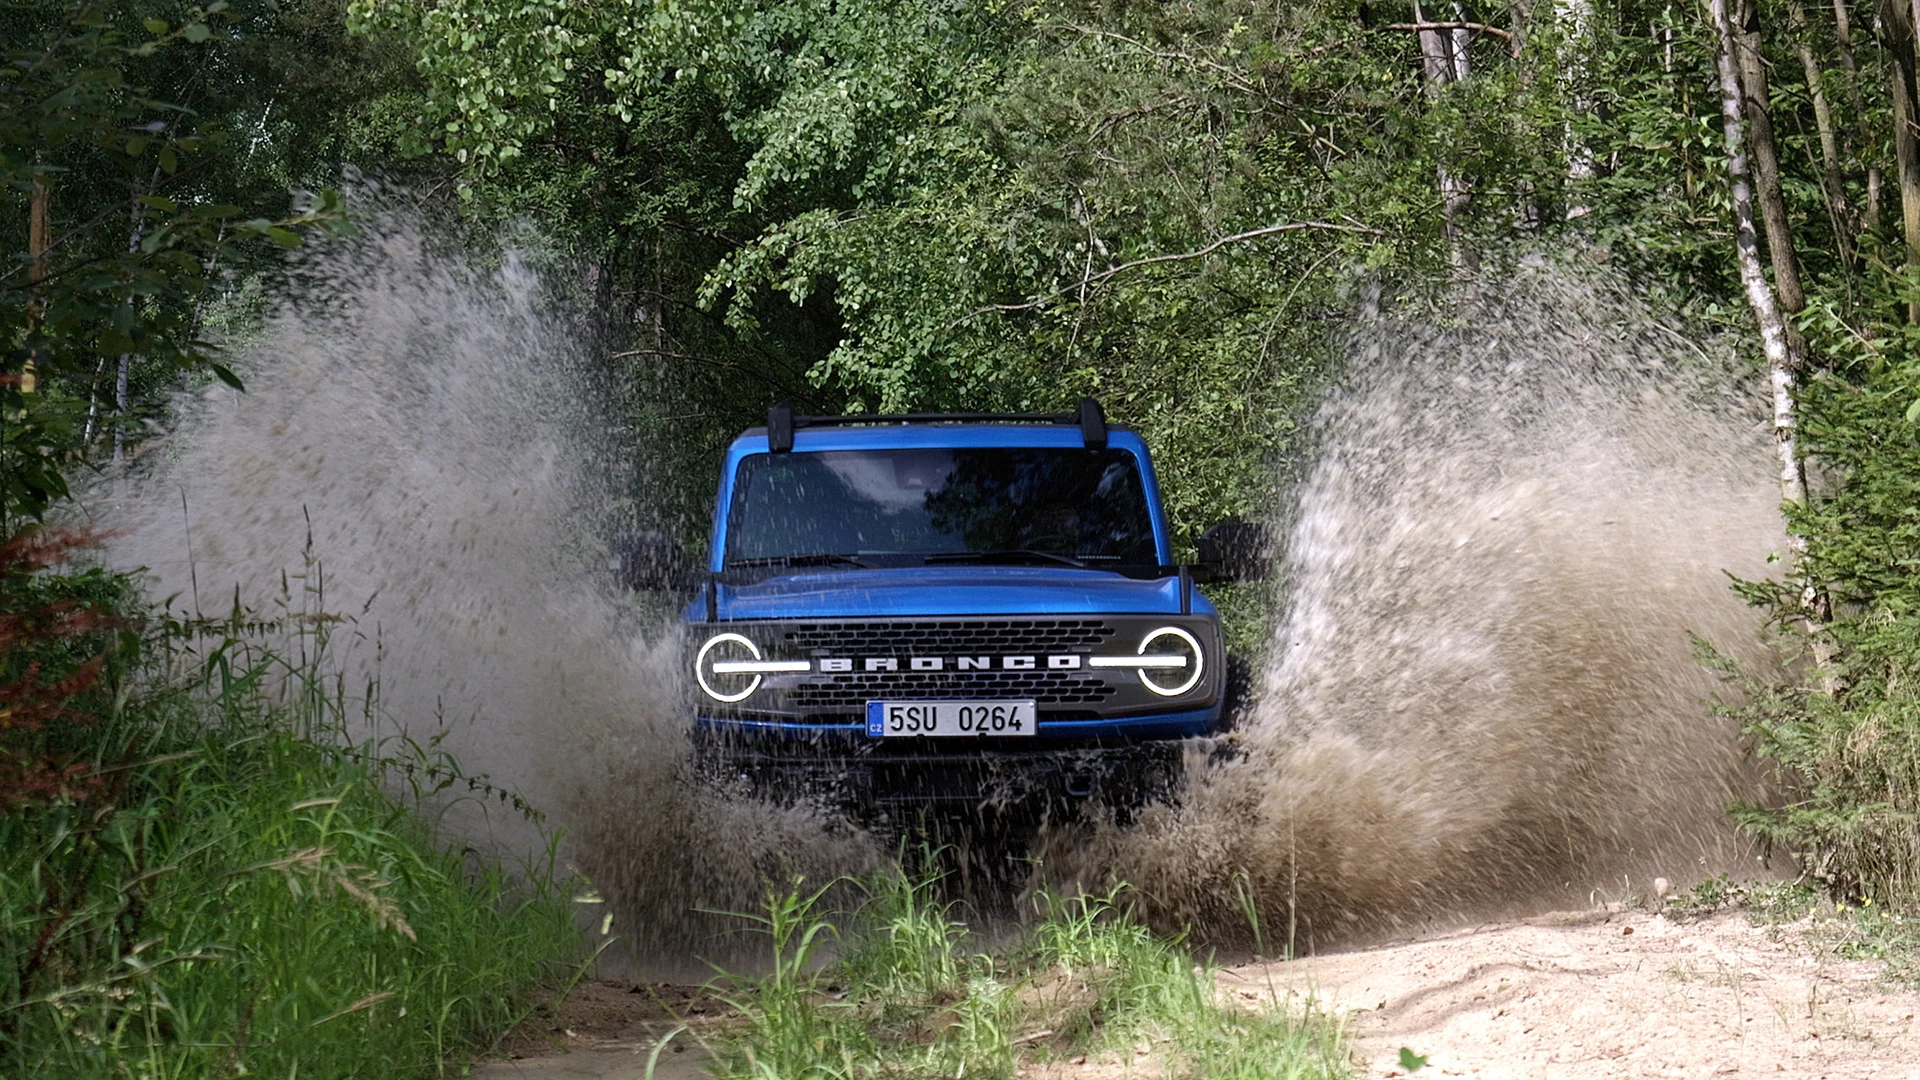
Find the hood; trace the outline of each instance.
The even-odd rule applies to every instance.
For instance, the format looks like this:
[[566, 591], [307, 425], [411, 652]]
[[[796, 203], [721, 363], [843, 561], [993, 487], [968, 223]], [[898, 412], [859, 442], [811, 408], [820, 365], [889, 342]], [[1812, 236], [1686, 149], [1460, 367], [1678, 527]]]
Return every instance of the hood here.
[[[1059, 567], [957, 566], [817, 571], [784, 574], [749, 585], [719, 585], [717, 606], [720, 619], [853, 618], [863, 617], [977, 615], [1177, 614], [1181, 612], [1180, 577], [1139, 580], [1104, 571]], [[1197, 589], [1192, 592], [1192, 611], [1205, 615], [1214, 610]], [[689, 606], [689, 618], [705, 619], [705, 601], [702, 597]]]

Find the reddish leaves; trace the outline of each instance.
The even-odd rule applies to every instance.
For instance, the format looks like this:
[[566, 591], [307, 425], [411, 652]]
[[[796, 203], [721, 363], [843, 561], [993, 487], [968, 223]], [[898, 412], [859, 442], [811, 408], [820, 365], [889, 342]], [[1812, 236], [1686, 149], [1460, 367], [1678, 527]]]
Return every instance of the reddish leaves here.
[[49, 749], [40, 735], [54, 725], [90, 725], [99, 718], [78, 703], [99, 683], [108, 656], [98, 635], [126, 627], [125, 620], [95, 604], [72, 599], [44, 598], [34, 586], [36, 575], [101, 542], [101, 536], [85, 530], [32, 527], [0, 545], [0, 812], [19, 806], [81, 801], [101, 793], [103, 780], [95, 763], [76, 759], [71, 752]]

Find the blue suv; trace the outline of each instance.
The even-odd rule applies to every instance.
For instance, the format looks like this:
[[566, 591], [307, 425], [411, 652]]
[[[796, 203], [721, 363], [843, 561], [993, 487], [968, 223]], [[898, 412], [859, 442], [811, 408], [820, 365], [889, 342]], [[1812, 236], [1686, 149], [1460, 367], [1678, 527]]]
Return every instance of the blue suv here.
[[767, 795], [830, 800], [852, 807], [1061, 804], [1095, 797], [1124, 808], [1166, 791], [1177, 771], [1181, 740], [1223, 731], [1231, 694], [1219, 616], [1194, 583], [1256, 577], [1264, 566], [1265, 533], [1246, 522], [1225, 522], [1202, 536], [1200, 566], [1176, 566], [1148, 448], [1136, 432], [1106, 422], [1099, 404], [1086, 398], [1074, 413], [798, 416], [782, 405], [736, 439], [724, 459], [706, 568], [689, 575], [670, 541], [656, 534], [629, 535], [618, 545], [613, 567], [632, 588], [697, 582], [700, 592], [685, 609], [697, 760], [708, 779]]

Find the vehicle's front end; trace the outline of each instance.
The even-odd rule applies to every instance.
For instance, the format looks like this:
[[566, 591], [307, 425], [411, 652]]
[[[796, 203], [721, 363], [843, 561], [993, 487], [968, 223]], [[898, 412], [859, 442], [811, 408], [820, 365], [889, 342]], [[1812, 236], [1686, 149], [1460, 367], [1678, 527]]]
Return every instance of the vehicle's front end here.
[[[1218, 728], [1223, 670], [1218, 623], [1210, 607], [1168, 612], [1088, 610], [1094, 597], [1137, 609], [1150, 605], [1121, 597], [1161, 597], [1182, 587], [1177, 576], [1102, 593], [1105, 582], [1072, 582], [1076, 572], [1019, 568], [1013, 579], [986, 583], [963, 571], [865, 573], [787, 576], [744, 589], [729, 609], [760, 616], [691, 624], [689, 661], [699, 688], [696, 735], [712, 771], [762, 790], [835, 794], [852, 803], [1063, 800], [1097, 795], [1133, 799], [1167, 783], [1180, 739], [1209, 734]], [[1075, 592], [1078, 610], [1010, 610], [982, 593]], [[830, 600], [843, 589], [855, 590], [866, 604], [888, 595], [889, 614], [860, 616], [801, 610]]]

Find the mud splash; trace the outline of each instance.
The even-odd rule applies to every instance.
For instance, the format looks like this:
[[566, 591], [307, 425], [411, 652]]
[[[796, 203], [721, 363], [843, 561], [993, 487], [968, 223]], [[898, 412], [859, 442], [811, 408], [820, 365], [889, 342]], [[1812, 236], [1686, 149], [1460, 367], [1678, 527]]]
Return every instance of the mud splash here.
[[1353, 373], [1317, 416], [1318, 455], [1286, 515], [1279, 618], [1260, 705], [1241, 733], [1242, 759], [1196, 776], [1182, 806], [1152, 810], [1132, 829], [1057, 836], [1043, 854], [1045, 881], [1131, 883], [1155, 922], [1274, 952], [1510, 910], [1577, 904], [1668, 878], [1758, 869], [1724, 812], [1735, 798], [1765, 798], [1766, 788], [1735, 730], [1706, 704], [1723, 687], [1693, 658], [1693, 634], [1750, 663], [1767, 663], [1758, 619], [1730, 590], [1726, 573], [1760, 579], [1783, 543], [1763, 415], [1730, 368], [1675, 333], [1618, 285], [1537, 265], [1464, 305], [1453, 330], [1428, 319], [1377, 319], [1352, 335]]
[[[1133, 827], [1057, 832], [1040, 847], [1040, 880], [1059, 885], [1129, 882], [1154, 920], [1216, 941], [1305, 946], [1499, 909], [1585, 901], [1593, 890], [1753, 863], [1721, 808], [1764, 790], [1735, 734], [1703, 704], [1720, 687], [1691, 656], [1691, 633], [1746, 659], [1762, 658], [1756, 619], [1729, 591], [1724, 572], [1759, 578], [1781, 541], [1763, 423], [1735, 380], [1617, 286], [1535, 267], [1470, 305], [1459, 329], [1413, 318], [1367, 322], [1351, 338], [1354, 374], [1318, 415], [1319, 456], [1290, 504], [1278, 626], [1261, 706], [1241, 733], [1242, 758], [1198, 774], [1181, 806], [1150, 809]], [[803, 810], [731, 803], [697, 791], [685, 778], [687, 697], [671, 629], [647, 622], [604, 586], [610, 463], [580, 319], [548, 276], [513, 258], [490, 270], [433, 247], [419, 227], [389, 214], [354, 240], [304, 254], [292, 266], [264, 337], [240, 356], [250, 390], [193, 402], [162, 462], [89, 498], [96, 517], [125, 532], [116, 561], [151, 568], [155, 594], [212, 613], [238, 603], [272, 613], [290, 593], [345, 618], [334, 638], [343, 685], [379, 687], [366, 734], [443, 735], [463, 765], [523, 794], [567, 834], [563, 854], [607, 896], [636, 960], [657, 972], [726, 951], [706, 910], [754, 909], [768, 877], [825, 880], [877, 864], [880, 845], [843, 823]], [[518, 854], [538, 840], [515, 816], [466, 807], [457, 827]]]
[[[820, 881], [874, 862], [871, 843], [844, 825], [801, 811], [737, 805], [697, 793], [685, 780], [686, 694], [672, 628], [643, 621], [604, 581], [611, 450], [602, 443], [606, 422], [582, 406], [595, 398], [583, 325], [552, 278], [512, 255], [490, 270], [434, 246], [430, 232], [401, 216], [374, 214], [358, 239], [304, 252], [290, 265], [262, 339], [237, 356], [249, 392], [217, 391], [187, 406], [165, 461], [90, 499], [95, 515], [126, 534], [112, 555], [120, 565], [150, 567], [154, 595], [218, 616], [238, 604], [262, 612], [323, 610], [346, 620], [333, 631], [330, 663], [350, 699], [371, 686], [378, 696], [352, 736], [438, 737], [464, 767], [524, 796], [566, 836], [561, 855], [613, 903], [614, 930], [653, 971], [725, 952], [710, 936], [723, 925], [699, 909], [757, 910], [765, 880], [799, 873]], [[467, 801], [449, 816], [463, 842], [489, 841], [512, 858], [539, 850], [533, 826], [496, 803]]]

